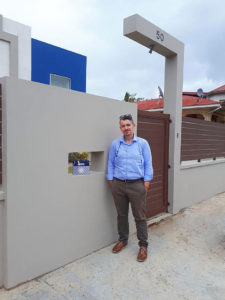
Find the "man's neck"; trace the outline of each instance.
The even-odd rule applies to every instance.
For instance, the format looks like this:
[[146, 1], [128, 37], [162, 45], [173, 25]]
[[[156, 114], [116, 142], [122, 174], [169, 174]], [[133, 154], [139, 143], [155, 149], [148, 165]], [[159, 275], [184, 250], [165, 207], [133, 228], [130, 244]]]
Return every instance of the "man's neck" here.
[[125, 142], [128, 144], [130, 144], [132, 141], [134, 137], [134, 133], [133, 135], [125, 136], [124, 137]]

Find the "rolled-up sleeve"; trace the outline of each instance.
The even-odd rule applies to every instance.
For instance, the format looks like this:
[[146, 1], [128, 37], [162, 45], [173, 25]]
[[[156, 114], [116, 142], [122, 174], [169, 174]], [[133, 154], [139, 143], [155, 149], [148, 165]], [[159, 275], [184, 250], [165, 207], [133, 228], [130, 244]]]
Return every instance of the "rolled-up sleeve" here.
[[144, 160], [144, 181], [151, 181], [153, 178], [153, 172], [152, 159], [151, 150], [149, 145], [147, 141], [143, 139], [142, 152]]

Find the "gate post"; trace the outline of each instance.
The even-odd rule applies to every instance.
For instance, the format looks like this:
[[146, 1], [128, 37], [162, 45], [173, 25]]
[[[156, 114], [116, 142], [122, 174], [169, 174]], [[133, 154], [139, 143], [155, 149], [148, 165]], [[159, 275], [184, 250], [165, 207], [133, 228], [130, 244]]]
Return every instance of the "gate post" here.
[[165, 57], [165, 73], [164, 96], [164, 113], [169, 114], [172, 121], [170, 125], [169, 144], [169, 163], [170, 167], [168, 175], [168, 200], [169, 204], [168, 208], [170, 213], [176, 213], [179, 200], [179, 187], [180, 165], [181, 130], [182, 95], [183, 77], [184, 44], [158, 27], [137, 14], [136, 14], [125, 19], [124, 20], [124, 35], [150, 49], [150, 53], [154, 51]]
[[164, 83], [165, 81], [164, 94], [164, 113], [170, 114], [171, 121], [169, 131], [169, 162], [170, 168], [168, 174], [168, 199], [170, 204], [168, 207], [169, 212], [173, 213], [177, 212], [176, 205], [180, 200], [179, 186], [180, 170], [181, 137], [182, 110], [182, 96], [183, 74], [183, 52], [166, 58], [165, 67], [165, 76]]

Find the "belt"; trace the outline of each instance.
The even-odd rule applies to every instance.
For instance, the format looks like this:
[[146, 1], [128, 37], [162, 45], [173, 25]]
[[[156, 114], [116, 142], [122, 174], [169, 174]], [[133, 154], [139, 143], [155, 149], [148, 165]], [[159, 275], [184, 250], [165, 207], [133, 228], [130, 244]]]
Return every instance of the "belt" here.
[[135, 180], [127, 179], [124, 180], [114, 177], [115, 180], [127, 183], [132, 183], [140, 181], [144, 181], [144, 179], [143, 178], [133, 179]]

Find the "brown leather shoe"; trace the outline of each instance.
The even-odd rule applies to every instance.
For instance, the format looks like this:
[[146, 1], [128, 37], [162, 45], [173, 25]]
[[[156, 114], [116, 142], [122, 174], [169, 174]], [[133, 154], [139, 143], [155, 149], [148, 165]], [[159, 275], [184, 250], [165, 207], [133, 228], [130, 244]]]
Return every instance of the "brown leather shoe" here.
[[122, 241], [118, 241], [115, 245], [112, 250], [113, 253], [117, 253], [121, 251], [127, 244], [127, 242]]
[[137, 261], [142, 262], [144, 262], [147, 258], [147, 247], [145, 246], [140, 246], [139, 252], [137, 256]]

